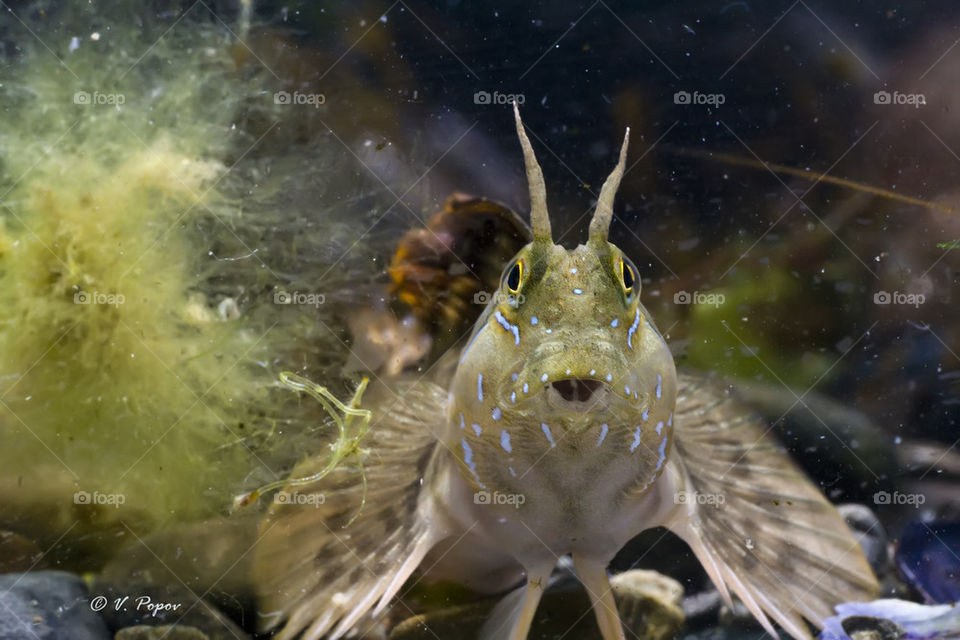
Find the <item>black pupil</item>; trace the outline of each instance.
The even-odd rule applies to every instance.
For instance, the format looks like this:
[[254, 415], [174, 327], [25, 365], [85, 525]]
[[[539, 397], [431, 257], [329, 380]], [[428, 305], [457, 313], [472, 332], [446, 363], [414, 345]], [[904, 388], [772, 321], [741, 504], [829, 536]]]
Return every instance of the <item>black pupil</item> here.
[[629, 290], [633, 288], [634, 284], [634, 276], [632, 267], [624, 262], [623, 275], [623, 279], [625, 288]]
[[521, 268], [519, 263], [515, 263], [510, 270], [507, 277], [507, 284], [508, 288], [514, 291], [518, 289], [520, 284]]

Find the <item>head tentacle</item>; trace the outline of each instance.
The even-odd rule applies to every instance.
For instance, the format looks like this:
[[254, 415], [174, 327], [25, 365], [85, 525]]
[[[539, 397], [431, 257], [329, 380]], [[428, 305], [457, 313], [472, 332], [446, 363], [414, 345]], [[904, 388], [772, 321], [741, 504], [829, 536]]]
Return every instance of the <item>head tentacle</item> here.
[[518, 136], [522, 146], [530, 194], [531, 206], [531, 225], [535, 242], [547, 242], [552, 244], [551, 226], [546, 204], [546, 189], [542, 171], [538, 163], [524, 129], [519, 112], [518, 105], [514, 102], [514, 112]]
[[613, 214], [613, 202], [624, 172], [626, 158], [629, 140], [629, 127], [627, 127], [617, 165], [603, 184], [594, 215], [589, 228], [589, 239], [590, 243], [606, 242]]

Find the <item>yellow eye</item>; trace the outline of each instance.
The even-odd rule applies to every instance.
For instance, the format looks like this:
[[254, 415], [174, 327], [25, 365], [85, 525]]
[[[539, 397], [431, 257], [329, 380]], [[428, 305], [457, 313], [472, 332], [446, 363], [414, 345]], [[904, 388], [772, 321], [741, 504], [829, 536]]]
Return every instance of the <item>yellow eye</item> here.
[[619, 274], [624, 291], [628, 299], [633, 295], [638, 278], [635, 269], [631, 263], [630, 263], [622, 257], [619, 260]]
[[523, 280], [524, 265], [522, 260], [517, 260], [511, 267], [507, 273], [505, 280], [505, 284], [507, 289], [510, 294], [516, 294], [518, 293]]

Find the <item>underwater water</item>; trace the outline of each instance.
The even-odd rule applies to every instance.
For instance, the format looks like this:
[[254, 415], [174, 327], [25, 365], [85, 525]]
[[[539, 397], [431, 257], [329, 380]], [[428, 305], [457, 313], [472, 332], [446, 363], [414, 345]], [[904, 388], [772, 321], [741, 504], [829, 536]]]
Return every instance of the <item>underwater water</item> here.
[[[768, 636], [842, 638], [960, 637], [960, 246], [959, 9], [951, 3], [684, 2], [670, 3], [256, 2], [7, 2], [0, 11], [0, 638], [258, 638], [262, 637], [467, 638], [758, 638]], [[629, 126], [622, 177], [607, 183]], [[546, 201], [538, 200], [535, 164], [542, 170]]]

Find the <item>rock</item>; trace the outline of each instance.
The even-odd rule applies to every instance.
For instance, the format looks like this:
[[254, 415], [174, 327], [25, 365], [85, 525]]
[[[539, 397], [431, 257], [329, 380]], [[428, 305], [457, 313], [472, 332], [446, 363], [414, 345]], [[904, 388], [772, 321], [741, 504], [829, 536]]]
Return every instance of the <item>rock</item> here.
[[[680, 604], [683, 594], [683, 587], [674, 580], [652, 571], [632, 570], [614, 576], [610, 581], [627, 637], [639, 637], [648, 640], [664, 640], [675, 637], [683, 626], [684, 618]], [[579, 640], [599, 640], [601, 636], [590, 608], [588, 596], [581, 587], [574, 589], [562, 584], [557, 588], [548, 588], [539, 606], [529, 638], [552, 638], [566, 635]], [[472, 604], [438, 610], [409, 618], [396, 626], [390, 633], [390, 640], [434, 640], [438, 638], [456, 638], [475, 637], [498, 601], [494, 598]]]
[[852, 640], [901, 640], [907, 633], [905, 629], [897, 623], [887, 619], [864, 616], [851, 616], [842, 620], [841, 624], [844, 630]]
[[115, 634], [114, 640], [209, 640], [209, 636], [192, 626], [180, 625], [152, 626], [139, 625], [122, 629]]
[[53, 571], [39, 571], [30, 573], [14, 573], [0, 575], [0, 640], [21, 640], [28, 637], [37, 640], [109, 640], [111, 635], [104, 621], [91, 608], [86, 586], [79, 577], [65, 572]]
[[938, 521], [928, 522], [916, 521], [908, 524], [901, 535], [896, 554], [897, 565], [906, 582], [924, 597], [928, 603], [952, 603], [960, 601], [960, 559], [954, 549], [960, 548], [960, 521]]
[[869, 564], [877, 576], [882, 576], [886, 574], [890, 567], [889, 539], [885, 530], [877, 517], [870, 508], [860, 504], [843, 504], [836, 507], [857, 539]]

